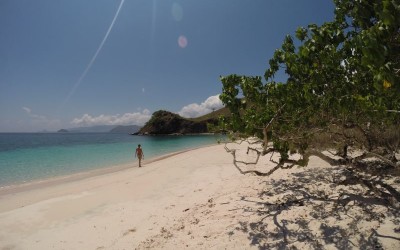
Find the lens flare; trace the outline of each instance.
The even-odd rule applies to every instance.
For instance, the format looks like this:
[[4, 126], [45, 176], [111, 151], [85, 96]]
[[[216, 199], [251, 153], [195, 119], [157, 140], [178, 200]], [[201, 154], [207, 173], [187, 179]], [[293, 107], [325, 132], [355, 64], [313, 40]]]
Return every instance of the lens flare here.
[[180, 37], [179, 35], [178, 42], [179, 47], [184, 48], [186, 48], [187, 44], [188, 46], [188, 41], [186, 37], [183, 35], [181, 35]]

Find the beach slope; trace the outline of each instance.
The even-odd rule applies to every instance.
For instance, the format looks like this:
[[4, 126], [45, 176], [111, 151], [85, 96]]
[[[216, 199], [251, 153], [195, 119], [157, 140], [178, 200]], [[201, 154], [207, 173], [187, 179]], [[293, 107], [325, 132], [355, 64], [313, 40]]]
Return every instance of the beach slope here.
[[[148, 248], [163, 249], [248, 249], [297, 247], [303, 249], [363, 249], [367, 247], [382, 247], [386, 249], [398, 249], [400, 245], [400, 223], [397, 210], [387, 207], [383, 200], [369, 197], [367, 188], [359, 185], [346, 186], [335, 184], [331, 174], [340, 175], [340, 167], [331, 166], [317, 158], [312, 158], [309, 167], [278, 170], [268, 177], [241, 175], [232, 164], [232, 155], [226, 152], [222, 144], [184, 152], [159, 160], [145, 163], [143, 168], [138, 168], [132, 162], [132, 168], [110, 173], [56, 183], [29, 190], [5, 193], [0, 196], [0, 249], [144, 249]], [[246, 145], [234, 145], [237, 149], [237, 155], [246, 161], [256, 157], [252, 153], [246, 154]], [[273, 166], [265, 156], [256, 166], [240, 166], [268, 171]]]

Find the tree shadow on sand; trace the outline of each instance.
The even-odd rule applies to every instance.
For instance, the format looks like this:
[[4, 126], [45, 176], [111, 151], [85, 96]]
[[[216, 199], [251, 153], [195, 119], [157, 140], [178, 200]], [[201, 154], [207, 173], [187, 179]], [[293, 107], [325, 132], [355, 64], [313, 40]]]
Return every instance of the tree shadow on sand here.
[[[265, 187], [259, 192], [257, 201], [252, 200], [248, 197], [242, 197], [242, 201], [246, 202], [248, 206], [242, 207], [243, 211], [250, 214], [249, 221], [241, 221], [236, 229], [247, 234], [251, 244], [261, 249], [323, 249], [328, 246], [340, 249], [384, 249], [379, 238], [389, 238], [400, 243], [400, 237], [382, 235], [374, 231], [388, 218], [397, 227], [393, 229], [393, 235], [399, 235], [400, 226], [400, 208], [392, 206], [386, 197], [377, 197], [375, 193], [360, 182], [353, 179], [353, 175], [348, 174], [342, 167], [311, 170], [293, 174], [293, 179], [266, 180], [261, 184]], [[393, 188], [394, 192], [398, 192]]]

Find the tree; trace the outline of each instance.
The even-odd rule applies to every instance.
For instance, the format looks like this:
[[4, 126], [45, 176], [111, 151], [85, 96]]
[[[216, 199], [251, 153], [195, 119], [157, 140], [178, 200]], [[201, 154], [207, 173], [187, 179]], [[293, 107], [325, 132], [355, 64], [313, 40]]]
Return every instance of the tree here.
[[[223, 89], [219, 99], [230, 109], [232, 116], [226, 127], [239, 137], [255, 136], [263, 140], [263, 148], [262, 155], [272, 152], [280, 152], [279, 168], [287, 164], [307, 165], [309, 156], [313, 154], [324, 158], [329, 161], [335, 161], [320, 153], [324, 150], [335, 148], [341, 159], [335, 162], [346, 165], [360, 164], [363, 158], [374, 156], [381, 162], [391, 167], [399, 167], [399, 160], [395, 157], [400, 147], [400, 0], [367, 1], [363, 0], [335, 0], [335, 19], [320, 26], [313, 24], [297, 29], [295, 35], [299, 45], [295, 45], [294, 37], [287, 35], [280, 49], [276, 50], [264, 75], [265, 83], [260, 76], [245, 76], [231, 75], [221, 78]], [[348, 147], [363, 149], [365, 153], [361, 157], [353, 158], [348, 154]], [[285, 83], [275, 82], [274, 77], [279, 70], [284, 70], [288, 78]], [[295, 152], [303, 155], [302, 159], [295, 161], [290, 159], [290, 154]]]

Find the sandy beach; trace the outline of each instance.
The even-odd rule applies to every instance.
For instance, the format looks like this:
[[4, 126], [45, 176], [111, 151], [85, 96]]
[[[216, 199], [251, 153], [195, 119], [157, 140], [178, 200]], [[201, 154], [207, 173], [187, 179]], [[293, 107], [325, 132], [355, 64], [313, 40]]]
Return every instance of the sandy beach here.
[[[129, 168], [79, 178], [52, 182], [46, 185], [9, 190], [0, 194], [0, 249], [211, 249], [394, 249], [400, 249], [400, 209], [391, 207], [382, 199], [374, 198], [366, 187], [358, 184], [350, 185], [338, 184], [343, 175], [341, 166], [331, 166], [317, 157], [312, 157], [309, 166], [305, 168], [280, 169], [267, 177], [240, 174], [233, 164], [232, 157], [221, 144], [188, 151], [153, 161], [145, 162], [143, 168], [138, 168], [135, 161]], [[264, 157], [255, 165], [244, 165], [240, 167], [268, 172], [273, 166], [268, 157]], [[237, 156], [249, 162], [256, 157], [253, 152], [246, 154], [247, 145], [228, 145], [237, 150]], [[400, 188], [399, 178], [388, 178], [384, 180], [399, 192]]]

